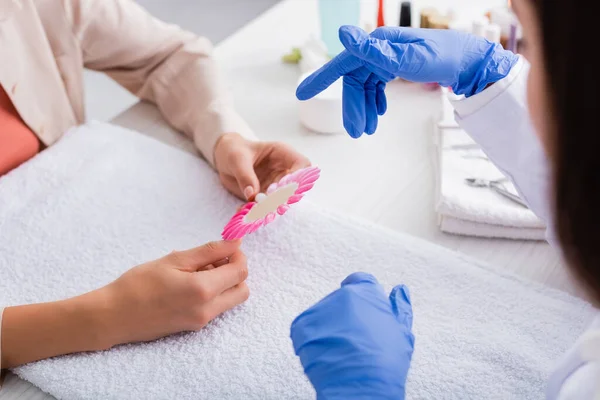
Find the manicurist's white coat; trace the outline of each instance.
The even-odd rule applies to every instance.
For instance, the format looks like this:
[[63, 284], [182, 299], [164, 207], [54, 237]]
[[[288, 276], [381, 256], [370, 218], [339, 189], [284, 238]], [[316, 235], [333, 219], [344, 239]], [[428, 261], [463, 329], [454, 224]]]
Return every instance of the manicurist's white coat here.
[[[550, 202], [550, 178], [548, 161], [530, 122], [527, 106], [526, 89], [529, 65], [522, 57], [513, 68], [508, 76], [476, 95], [466, 98], [453, 97], [452, 100], [458, 124], [480, 144], [488, 156], [513, 182], [530, 207], [548, 225], [547, 238], [551, 244], [558, 246], [558, 242], [555, 238]], [[600, 316], [590, 327], [558, 364], [554, 372], [549, 377], [547, 399], [558, 400], [585, 399], [600, 399]]]

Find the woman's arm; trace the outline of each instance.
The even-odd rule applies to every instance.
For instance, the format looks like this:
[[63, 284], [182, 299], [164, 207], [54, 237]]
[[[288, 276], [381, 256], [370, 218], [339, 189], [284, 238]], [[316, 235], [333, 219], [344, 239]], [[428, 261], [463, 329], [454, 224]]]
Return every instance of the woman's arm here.
[[106, 330], [102, 327], [104, 314], [102, 308], [104, 302], [102, 298], [103, 292], [99, 290], [75, 298], [60, 301], [11, 307], [7, 307], [4, 311], [2, 327], [2, 340], [1, 367], [10, 368], [33, 361], [69, 353], [99, 350], [109, 347], [103, 334]]
[[199, 330], [217, 316], [243, 302], [249, 297], [248, 288], [245, 283], [247, 272], [246, 258], [239, 248], [241, 241], [220, 241], [183, 251], [174, 252], [160, 259], [133, 268], [105, 287], [67, 300], [5, 308], [1, 324], [1, 368], [10, 368], [49, 357], [77, 352], [107, 349], [118, 344], [153, 340], [174, 333]]
[[85, 68], [106, 73], [129, 91], [141, 98], [156, 104], [170, 124], [192, 138], [207, 160], [213, 165], [213, 150], [218, 139], [225, 133], [237, 133], [248, 139], [255, 139], [252, 131], [236, 111], [220, 79], [217, 66], [212, 56], [212, 45], [208, 40], [156, 19], [133, 1], [127, 0], [63, 0], [65, 15], [72, 27], [75, 39], [80, 47]]
[[3, 372], [2, 374], [3, 365], [2, 360], [3, 362], [2, 349], [2, 323], [4, 311], [4, 307], [0, 307], [0, 388], [3, 382]]
[[460, 126], [480, 144], [490, 159], [505, 174], [511, 179], [532, 210], [548, 225], [547, 236], [551, 242], [553, 237], [553, 227], [552, 214], [549, 202], [551, 181], [549, 164], [541, 144], [530, 122], [527, 106], [526, 89], [529, 66], [526, 60], [520, 58], [516, 65], [512, 68], [508, 76], [477, 94], [468, 98], [451, 100], [455, 109], [456, 119]]

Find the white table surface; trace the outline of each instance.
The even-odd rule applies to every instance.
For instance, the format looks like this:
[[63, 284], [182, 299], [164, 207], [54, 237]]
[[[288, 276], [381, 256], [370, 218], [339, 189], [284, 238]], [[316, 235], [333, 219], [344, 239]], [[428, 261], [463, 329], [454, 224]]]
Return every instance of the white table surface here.
[[[306, 155], [323, 170], [318, 189], [309, 193], [311, 201], [424, 239], [486, 261], [497, 269], [511, 272], [578, 295], [580, 291], [568, 276], [558, 255], [548, 244], [539, 242], [481, 239], [448, 235], [438, 231], [434, 209], [434, 176], [432, 160], [433, 121], [441, 112], [440, 94], [426, 91], [413, 84], [394, 82], [388, 86], [388, 112], [380, 121], [379, 129], [375, 135], [354, 140], [345, 135], [324, 136], [312, 133], [301, 126], [298, 119], [295, 89], [300, 72], [297, 66], [281, 64], [281, 56], [304, 41], [316, 28], [316, 0], [285, 0], [220, 44], [215, 52], [229, 83], [238, 109], [261, 139], [287, 142]], [[117, 124], [142, 132], [194, 153], [191, 142], [174, 132], [165, 124], [156, 108], [140, 102], [113, 120]], [[9, 373], [0, 394], [2, 400], [36, 400], [53, 398]]]

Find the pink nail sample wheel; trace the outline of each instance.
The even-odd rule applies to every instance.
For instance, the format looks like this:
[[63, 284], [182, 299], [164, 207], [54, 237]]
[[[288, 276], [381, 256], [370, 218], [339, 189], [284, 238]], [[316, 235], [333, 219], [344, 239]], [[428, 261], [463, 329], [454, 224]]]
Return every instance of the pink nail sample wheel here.
[[222, 233], [222, 238], [226, 240], [232, 240], [241, 238], [248, 234], [273, 221], [278, 215], [282, 215], [289, 209], [291, 205], [301, 200], [305, 193], [313, 187], [320, 174], [320, 169], [317, 167], [308, 167], [294, 172], [283, 177], [281, 180], [270, 185], [265, 193], [260, 193], [256, 195], [255, 201], [249, 202], [242, 207], [231, 219], [225, 227]]

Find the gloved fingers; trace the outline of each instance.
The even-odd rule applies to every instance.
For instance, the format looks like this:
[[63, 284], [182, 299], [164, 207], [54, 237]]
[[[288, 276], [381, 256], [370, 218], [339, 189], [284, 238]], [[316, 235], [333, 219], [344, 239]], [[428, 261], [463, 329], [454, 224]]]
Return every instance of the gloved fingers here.
[[380, 80], [387, 83], [388, 82], [396, 78], [396, 76], [384, 70], [373, 64], [365, 63], [365, 65], [370, 71], [378, 76]]
[[365, 115], [366, 119], [365, 134], [372, 135], [376, 131], [378, 123], [377, 91], [377, 83], [379, 82], [379, 78], [375, 74], [371, 74], [365, 83]]
[[[364, 31], [356, 26], [349, 25], [345, 25], [341, 27], [339, 32], [340, 40], [345, 47], [348, 39], [347, 35], [354, 35], [361, 38], [368, 39], [369, 35]], [[391, 72], [379, 67], [378, 63], [374, 62], [368, 63], [370, 71], [377, 74], [382, 81], [388, 82], [394, 79], [395, 77]], [[356, 58], [360, 60], [360, 56]], [[347, 50], [351, 50], [348, 47]]]
[[342, 281], [341, 286], [343, 287], [347, 285], [363, 283], [379, 284], [378, 280], [371, 274], [363, 272], [356, 272], [351, 274]]
[[[371, 36], [383, 40], [388, 40], [394, 42], [409, 42], [418, 38], [418, 35], [414, 34], [419, 31], [419, 29], [400, 27], [391, 27], [387, 26], [379, 27], [370, 33], [368, 33], [359, 27], [352, 25], [342, 25], [339, 30], [338, 35], [342, 41], [342, 36], [347, 35], [364, 38]], [[406, 40], [402, 39], [406, 38]]]
[[343, 109], [343, 123], [346, 130], [352, 138], [359, 138], [365, 132], [366, 124], [365, 84], [371, 73], [364, 66], [345, 75], [343, 79], [343, 97], [342, 101]]
[[[357, 291], [362, 292], [371, 292], [372, 288], [380, 293], [384, 299], [385, 295], [381, 286], [373, 275], [362, 272], [357, 272], [350, 275], [342, 281], [341, 288], [336, 290], [329, 294], [296, 317], [292, 323], [290, 329], [290, 334], [296, 355], [300, 355], [303, 347], [320, 338], [326, 333], [331, 331], [336, 324], [335, 319], [330, 316], [331, 313], [344, 319], [351, 318], [347, 312], [353, 307], [348, 301], [348, 297], [354, 297]], [[358, 285], [350, 290], [349, 286]], [[346, 313], [341, 312], [344, 309]]]
[[384, 26], [376, 29], [368, 35], [379, 40], [386, 40], [397, 43], [409, 43], [419, 41], [428, 36], [431, 30], [419, 29], [420, 28], [397, 27]]
[[377, 112], [379, 116], [384, 115], [387, 110], [387, 101], [385, 93], [386, 83], [386, 82], [380, 80], [377, 84], [376, 87], [376, 100]]
[[363, 66], [364, 62], [360, 59], [351, 55], [346, 51], [344, 51], [306, 78], [298, 87], [296, 91], [296, 97], [300, 100], [307, 100], [315, 96], [327, 88], [341, 77]]
[[366, 35], [364, 31], [350, 30], [340, 31], [340, 39], [348, 52], [353, 55], [367, 62], [370, 67], [375, 66], [395, 76], [402, 76], [407, 72], [414, 72], [416, 62], [420, 67], [428, 59], [418, 43], [396, 43]]
[[389, 297], [392, 307], [392, 309], [398, 321], [402, 324], [406, 326], [409, 330], [412, 329], [413, 315], [409, 292], [408, 288], [404, 285], [398, 285], [392, 289]]

